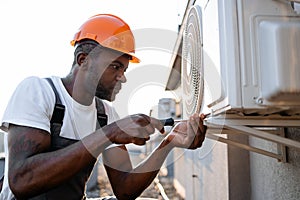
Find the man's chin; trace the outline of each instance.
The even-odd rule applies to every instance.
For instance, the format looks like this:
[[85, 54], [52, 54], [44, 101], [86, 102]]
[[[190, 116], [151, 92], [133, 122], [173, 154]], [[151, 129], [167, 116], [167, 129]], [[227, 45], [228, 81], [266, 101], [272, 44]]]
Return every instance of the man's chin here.
[[111, 102], [115, 100], [116, 96], [116, 94], [112, 94], [111, 96], [105, 95], [107, 96], [101, 95], [96, 95], [98, 98], [109, 101]]
[[111, 102], [115, 100], [116, 98], [117, 92], [116, 94], [112, 94], [112, 97], [111, 95], [110, 100], [107, 100]]

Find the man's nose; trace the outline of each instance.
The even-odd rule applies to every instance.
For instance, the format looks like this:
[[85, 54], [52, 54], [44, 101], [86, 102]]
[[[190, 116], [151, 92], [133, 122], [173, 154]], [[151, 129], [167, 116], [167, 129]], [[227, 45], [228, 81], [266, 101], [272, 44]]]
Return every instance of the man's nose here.
[[122, 83], [128, 82], [127, 81], [127, 79], [124, 73], [121, 74], [120, 73], [117, 77], [117, 80], [121, 82]]

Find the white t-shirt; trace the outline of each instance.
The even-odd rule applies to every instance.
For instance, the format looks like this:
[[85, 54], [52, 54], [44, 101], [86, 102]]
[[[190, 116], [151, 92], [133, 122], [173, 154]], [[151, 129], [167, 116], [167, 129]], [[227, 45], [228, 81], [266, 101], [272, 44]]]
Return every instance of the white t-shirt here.
[[[49, 83], [44, 79], [37, 77], [28, 77], [21, 82], [17, 87], [8, 104], [1, 122], [1, 129], [7, 131], [9, 124], [13, 124], [37, 128], [44, 130], [50, 133], [50, 120], [53, 113], [55, 102], [55, 95]], [[60, 136], [67, 138], [79, 140], [95, 131], [96, 130], [97, 116], [95, 101], [89, 106], [82, 105], [75, 101], [69, 94], [65, 88], [60, 78], [53, 76], [51, 78], [57, 90], [63, 105], [65, 105], [65, 113], [63, 121], [63, 125], [61, 129]], [[4, 200], [11, 199], [13, 196], [9, 188], [7, 177], [8, 167], [8, 160], [7, 143], [6, 139], [7, 133], [5, 133], [5, 151], [6, 155], [5, 168], [5, 174], [3, 186], [0, 196], [0, 200]], [[107, 101], [103, 101], [105, 110], [108, 117], [108, 124], [113, 122], [119, 119], [119, 117], [115, 110]]]

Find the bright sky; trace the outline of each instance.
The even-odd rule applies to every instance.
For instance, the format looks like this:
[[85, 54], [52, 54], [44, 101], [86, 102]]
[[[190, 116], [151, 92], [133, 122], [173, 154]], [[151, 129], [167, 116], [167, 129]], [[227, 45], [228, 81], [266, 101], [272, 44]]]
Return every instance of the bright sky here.
[[[181, 22], [186, 2], [182, 0], [125, 0], [87, 0], [83, 1], [75, 0], [69, 1], [53, 0], [49, 1], [33, 0], [1, 0], [0, 5], [0, 44], [1, 68], [0, 91], [0, 117], [2, 118], [3, 113], [7, 103], [12, 93], [19, 82], [26, 77], [34, 75], [44, 77], [52, 75], [65, 76], [70, 70], [73, 58], [73, 47], [69, 44], [74, 34], [82, 23], [90, 16], [100, 13], [109, 13], [117, 15], [126, 21], [137, 36], [137, 56], [142, 60], [141, 64], [135, 66], [131, 65], [128, 76], [142, 78], [143, 81], [136, 86], [129, 82], [129, 90], [125, 88], [126, 98], [122, 94], [118, 95], [128, 102], [122, 105], [128, 108], [128, 114], [137, 112], [148, 113], [151, 107], [158, 103], [159, 98], [164, 97], [174, 97], [174, 94], [165, 93], [164, 89], [169, 71], [167, 67], [169, 63], [172, 49], [175, 42], [178, 26]], [[136, 68], [140, 67], [144, 68], [153, 67], [154, 70], [144, 74]], [[159, 76], [157, 76], [157, 72], [161, 72]], [[143, 80], [142, 76], [148, 77]], [[157, 77], [152, 80], [151, 77]]]

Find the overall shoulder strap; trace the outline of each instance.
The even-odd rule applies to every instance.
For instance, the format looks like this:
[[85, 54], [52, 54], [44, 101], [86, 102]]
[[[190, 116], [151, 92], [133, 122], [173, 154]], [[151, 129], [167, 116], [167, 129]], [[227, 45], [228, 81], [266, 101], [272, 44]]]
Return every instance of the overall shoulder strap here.
[[[106, 125], [107, 125], [108, 121], [108, 117], [105, 112], [105, 108], [101, 99], [97, 97], [95, 97], [97, 112], [97, 118], [98, 122], [97, 125], [97, 129]], [[99, 124], [100, 126], [100, 127], [98, 126]]]
[[50, 77], [46, 78], [46, 79], [49, 83], [52, 88], [54, 93], [55, 93], [55, 98], [56, 100], [54, 109], [52, 117], [50, 123], [53, 124], [60, 124], [62, 127], [65, 110], [65, 106], [62, 103], [58, 93]]

